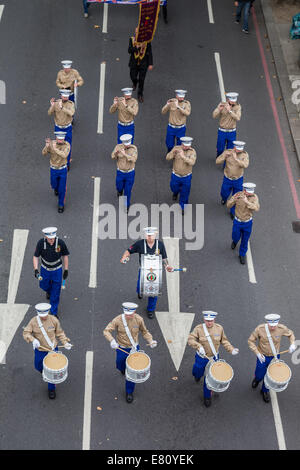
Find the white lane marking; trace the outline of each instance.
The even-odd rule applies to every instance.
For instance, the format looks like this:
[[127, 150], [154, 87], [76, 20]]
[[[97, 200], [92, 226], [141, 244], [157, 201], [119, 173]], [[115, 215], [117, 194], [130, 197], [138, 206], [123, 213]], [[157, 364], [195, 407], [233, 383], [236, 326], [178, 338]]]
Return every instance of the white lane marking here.
[[90, 445], [91, 423], [91, 415], [92, 393], [92, 387], [93, 365], [93, 361], [94, 353], [91, 351], [86, 351], [86, 358], [85, 381], [84, 406], [83, 429], [82, 450], [90, 450]]
[[[170, 354], [177, 372], [178, 371], [183, 357], [187, 342], [187, 338], [190, 332], [195, 315], [192, 313], [186, 313], [180, 312], [180, 283], [179, 272], [172, 273], [166, 273], [167, 285], [169, 308], [169, 312], [156, 312], [156, 316]], [[174, 238], [165, 237], [163, 238], [168, 256], [169, 264], [174, 267], [179, 267], [179, 238]]]
[[248, 269], [249, 281], [251, 283], [257, 283], [255, 274], [254, 267], [251, 250], [250, 241], [248, 243], [248, 250], [246, 254], [247, 264]]
[[98, 218], [99, 214], [100, 194], [100, 183], [101, 177], [94, 177], [94, 189], [93, 212], [92, 232], [91, 251], [90, 269], [89, 288], [97, 288], [97, 266], [98, 244], [98, 233], [99, 229]]
[[102, 33], [107, 33], [108, 14], [108, 5], [109, 4], [105, 3], [103, 5], [103, 18]]
[[6, 104], [6, 86], [4, 81], [0, 80], [0, 104]]
[[100, 65], [100, 75], [99, 94], [98, 115], [98, 122], [97, 133], [102, 134], [103, 134], [103, 120], [104, 100], [105, 79], [106, 63], [104, 62], [103, 61]]
[[273, 390], [270, 390], [270, 394], [273, 413], [276, 431], [279, 450], [287, 450], [286, 445], [281, 418], [278, 402], [277, 395]]
[[209, 17], [209, 22], [213, 24], [214, 22], [213, 12], [212, 7], [212, 0], [207, 0], [208, 13]]
[[216, 64], [218, 79], [219, 83], [219, 87], [221, 96], [221, 101], [226, 101], [224, 84], [223, 79], [222, 71], [221, 67], [220, 54], [217, 52], [215, 52], [214, 55]]
[[28, 230], [23, 230], [15, 229], [13, 235], [12, 251], [8, 287], [7, 303], [0, 304], [0, 363], [5, 364], [5, 356], [10, 344], [13, 339], [17, 329], [24, 318], [29, 307], [27, 304], [15, 304], [16, 297], [18, 289], [23, 263], [28, 237]]
[[5, 5], [0, 5], [0, 21], [1, 21], [4, 8]]

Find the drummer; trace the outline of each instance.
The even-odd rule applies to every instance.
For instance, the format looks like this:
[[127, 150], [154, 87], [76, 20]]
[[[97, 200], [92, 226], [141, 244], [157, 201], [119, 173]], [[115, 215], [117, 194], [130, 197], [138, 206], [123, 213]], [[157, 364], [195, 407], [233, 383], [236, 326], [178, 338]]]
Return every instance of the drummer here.
[[[40, 303], [35, 305], [37, 315], [33, 317], [23, 331], [23, 337], [26, 342], [32, 344], [34, 351], [34, 363], [35, 369], [42, 373], [43, 369], [43, 361], [48, 352], [44, 350], [48, 350], [58, 351], [57, 345], [59, 340], [66, 349], [70, 350], [72, 346], [61, 327], [59, 320], [53, 315], [48, 315], [52, 306], [48, 303]], [[51, 400], [56, 398], [55, 384], [48, 383], [48, 395]]]
[[[257, 360], [255, 372], [255, 376], [252, 382], [252, 388], [257, 388], [259, 382], [263, 380], [268, 367], [275, 355], [278, 359], [280, 356], [279, 352], [282, 335], [288, 337], [290, 342], [289, 351], [292, 354], [296, 349], [294, 332], [284, 325], [279, 323], [280, 315], [273, 313], [264, 316], [266, 323], [258, 325], [249, 337], [248, 342], [249, 348], [257, 356]], [[263, 381], [261, 391], [263, 400], [267, 403], [270, 401], [269, 390], [265, 385]]]
[[[157, 227], [147, 227], [143, 229], [146, 238], [137, 241], [128, 248], [124, 253], [120, 261], [122, 263], [126, 263], [130, 257], [131, 254], [135, 253], [139, 253], [139, 267], [141, 264], [141, 255], [144, 254], [157, 255], [161, 255], [165, 268], [168, 272], [172, 272], [173, 269], [168, 263], [167, 255], [164, 243], [156, 238], [158, 231]], [[147, 314], [149, 318], [154, 318], [155, 310], [157, 302], [157, 296], [155, 297], [148, 297]], [[137, 287], [138, 298], [141, 300], [142, 296], [139, 288], [140, 284], [141, 269], [139, 268]]]
[[[223, 327], [219, 324], [215, 323], [215, 319], [218, 313], [213, 311], [202, 311], [203, 315], [204, 323], [197, 325], [189, 335], [188, 339], [188, 343], [192, 348], [196, 349], [195, 360], [192, 372], [196, 382], [199, 382], [202, 376], [204, 375], [206, 366], [209, 360], [219, 360], [219, 348], [221, 343], [226, 350], [233, 355], [237, 355], [239, 353], [239, 349], [233, 347], [226, 337]], [[212, 392], [207, 387], [205, 377], [204, 379], [203, 387], [204, 399], [204, 403], [206, 407], [211, 406], [211, 396]]]
[[[103, 332], [104, 336], [110, 343], [111, 348], [116, 350], [116, 367], [124, 376], [126, 365], [126, 360], [131, 350], [135, 351], [140, 349], [138, 342], [139, 331], [152, 349], [157, 346], [157, 341], [153, 340], [152, 336], [146, 327], [142, 317], [136, 313], [137, 304], [129, 302], [122, 303], [123, 313], [117, 316], [111, 321], [107, 325]], [[126, 380], [126, 400], [129, 404], [133, 401], [133, 394], [135, 387], [135, 383], [128, 380]], [[111, 334], [116, 330], [116, 340]], [[122, 352], [119, 348], [123, 350]]]

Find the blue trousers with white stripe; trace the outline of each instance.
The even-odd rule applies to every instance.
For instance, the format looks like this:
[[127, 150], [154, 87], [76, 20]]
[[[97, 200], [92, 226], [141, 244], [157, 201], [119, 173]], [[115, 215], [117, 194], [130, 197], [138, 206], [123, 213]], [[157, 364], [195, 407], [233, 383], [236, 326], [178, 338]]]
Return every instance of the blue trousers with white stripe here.
[[118, 123], [118, 144], [121, 144], [120, 136], [125, 134], [129, 134], [132, 135], [132, 139], [131, 143], [134, 144], [134, 139], [135, 127], [134, 123], [128, 126], [124, 126], [124, 125]]
[[[129, 355], [125, 353], [118, 349], [116, 351], [116, 368], [122, 372], [124, 372], [126, 368], [126, 360], [128, 356]], [[132, 394], [135, 388], [135, 383], [130, 381], [129, 382], [126, 378], [125, 391], [126, 389], [126, 394]], [[123, 350], [128, 352], [129, 353], [131, 349], [132, 348], [124, 348], [122, 347]], [[138, 350], [140, 349], [139, 345], [137, 345], [136, 349]]]
[[[204, 358], [200, 357], [196, 352], [195, 357], [195, 362], [193, 366], [192, 373], [192, 374], [195, 378], [200, 379], [204, 374], [206, 366], [209, 361], [207, 358]], [[211, 390], [208, 389], [206, 383], [206, 379], [204, 378], [203, 386], [203, 390], [204, 398], [210, 398], [211, 396]]]
[[234, 143], [232, 142], [236, 140], [236, 129], [235, 131], [225, 132], [219, 129], [218, 128], [217, 147], [217, 157], [223, 153], [225, 149], [230, 149], [234, 148]]
[[[224, 175], [223, 181], [221, 189], [221, 196], [222, 200], [226, 201], [232, 192], [232, 196], [233, 195], [238, 192], [243, 190], [243, 176], [238, 179], [234, 180], [229, 179]], [[230, 213], [234, 215], [235, 211], [235, 206], [234, 206], [230, 209]]]
[[46, 292], [50, 293], [50, 298], [49, 302], [51, 305], [51, 312], [53, 315], [57, 315], [58, 307], [60, 296], [62, 280], [62, 268], [52, 271], [47, 270], [41, 266], [40, 273], [43, 279], [39, 283], [40, 288]]
[[175, 128], [171, 127], [168, 123], [167, 129], [166, 140], [166, 144], [168, 152], [170, 152], [174, 146], [175, 144], [175, 139], [176, 141], [176, 145], [181, 145], [181, 141], [180, 138], [185, 136], [186, 132], [186, 126], [184, 126], [180, 128]]
[[240, 222], [235, 219], [233, 220], [232, 239], [236, 244], [241, 240], [239, 252], [240, 257], [241, 256], [245, 256], [248, 249], [248, 242], [251, 235], [252, 230], [252, 226], [253, 220], [251, 220], [247, 222]]
[[180, 196], [179, 203], [182, 209], [183, 211], [184, 209], [185, 204], [188, 204], [188, 201], [191, 187], [192, 175], [193, 174], [187, 175], [189, 176], [180, 177], [172, 173], [171, 176], [170, 187], [172, 192], [177, 195], [179, 192]]
[[[37, 349], [35, 349], [34, 352], [34, 363], [35, 369], [41, 373], [42, 373], [43, 369], [43, 362], [44, 358], [48, 353], [49, 352], [40, 351]], [[55, 384], [49, 383], [48, 381], [48, 390], [55, 390]], [[53, 350], [58, 351], [58, 347]]]
[[[260, 362], [258, 358], [257, 359], [256, 367], [255, 372], [255, 378], [258, 382], [262, 381], [264, 378], [268, 367], [274, 356], [265, 356], [265, 362], [263, 363]], [[267, 392], [270, 390], [265, 386], [264, 381], [263, 381], [262, 386], [262, 392], [266, 393]], [[280, 358], [280, 355], [277, 355], [278, 359]]]

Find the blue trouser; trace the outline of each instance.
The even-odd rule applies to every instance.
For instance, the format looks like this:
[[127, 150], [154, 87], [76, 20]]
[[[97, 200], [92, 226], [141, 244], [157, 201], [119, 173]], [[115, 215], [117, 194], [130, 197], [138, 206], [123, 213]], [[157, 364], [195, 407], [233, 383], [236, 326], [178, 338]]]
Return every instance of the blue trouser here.
[[233, 143], [236, 139], [236, 130], [227, 132], [218, 129], [217, 148], [217, 156], [221, 155], [225, 149], [225, 148], [230, 149], [234, 148], [234, 144]]
[[[275, 356], [265, 356], [265, 362], [261, 363], [257, 357], [257, 360], [255, 372], [255, 379], [259, 382], [264, 379], [268, 366], [274, 357]], [[265, 393], [269, 391], [269, 390], [265, 385], [263, 380], [262, 387], [262, 391]], [[279, 359], [280, 358], [280, 354], [276, 357]]]
[[[150, 297], [149, 295], [148, 299], [147, 310], [150, 312], [154, 312], [155, 310], [158, 298], [157, 296], [155, 297]], [[140, 293], [140, 277], [141, 273], [140, 272], [140, 268], [138, 274], [137, 288], [136, 290], [139, 295]]]
[[72, 124], [66, 128], [63, 128], [59, 126], [55, 125], [55, 132], [59, 131], [66, 132], [65, 139], [70, 145], [70, 151], [67, 158], [67, 164], [69, 167], [70, 162], [72, 146]]
[[[118, 349], [116, 351], [116, 368], [122, 372], [124, 372], [126, 368], [126, 360], [128, 356], [129, 355], [125, 353]], [[130, 381], [126, 379], [126, 384], [125, 386], [126, 390], [126, 394], [132, 394], [135, 388], [135, 383]], [[129, 353], [131, 349], [132, 348], [126, 348], [122, 347], [123, 350], [128, 352]], [[139, 345], [137, 345], [136, 349], [138, 350], [140, 349]]]
[[50, 181], [52, 189], [58, 191], [58, 204], [60, 207], [64, 207], [64, 204], [67, 186], [67, 167], [62, 169], [58, 170], [51, 168], [50, 169]]
[[118, 192], [123, 192], [124, 190], [124, 196], [128, 197], [127, 198], [127, 207], [131, 206], [130, 205], [131, 197], [131, 193], [135, 178], [135, 170], [125, 173], [117, 169], [116, 178], [116, 187]]
[[49, 303], [51, 304], [51, 312], [53, 315], [57, 315], [58, 307], [60, 296], [62, 280], [62, 268], [56, 269], [58, 270], [50, 271], [46, 270], [42, 265], [40, 273], [43, 279], [40, 281], [39, 285], [42, 289], [50, 294], [50, 299]]
[[[40, 351], [37, 349], [35, 349], [34, 352], [34, 365], [36, 370], [42, 373], [43, 369], [43, 361], [44, 357], [48, 354], [48, 352]], [[48, 381], [48, 390], [55, 390], [55, 384], [49, 383]], [[58, 347], [53, 350], [58, 351]]]
[[176, 144], [181, 146], [181, 142], [180, 138], [185, 136], [186, 130], [186, 126], [184, 126], [180, 128], [175, 128], [171, 127], [168, 123], [167, 129], [166, 140], [166, 144], [168, 152], [170, 152], [174, 146], [175, 144], [175, 138], [176, 140]]
[[233, 220], [232, 239], [236, 244], [237, 244], [241, 238], [239, 253], [240, 256], [245, 256], [248, 249], [248, 241], [251, 235], [253, 219], [247, 222], [240, 222], [235, 219]]
[[[193, 366], [192, 373], [192, 374], [195, 378], [200, 379], [204, 374], [206, 366], [209, 361], [207, 358], [204, 358], [200, 357], [196, 352], [195, 357], [195, 362]], [[204, 377], [203, 388], [204, 398], [210, 398], [211, 396], [211, 390], [208, 389], [206, 384], [206, 380]]]
[[236, 20], [240, 20], [243, 9], [244, 9], [243, 25], [243, 29], [248, 30], [248, 21], [250, 10], [251, 5], [251, 1], [245, 1], [247, 2], [239, 1], [238, 0], [238, 5], [236, 11]]
[[171, 176], [170, 187], [172, 192], [176, 195], [180, 192], [180, 196], [179, 203], [182, 209], [184, 210], [184, 205], [189, 203], [188, 202], [191, 186], [192, 174], [188, 175], [189, 176], [180, 177], [172, 173]]
[[[229, 179], [224, 175], [223, 181], [221, 189], [221, 196], [222, 200], [227, 201], [227, 200], [231, 193], [232, 191], [232, 195], [233, 195], [238, 192], [243, 190], [243, 176], [238, 179], [234, 180]], [[233, 215], [235, 212], [235, 206], [233, 206], [230, 210], [230, 211]]]
[[132, 135], [132, 139], [131, 144], [135, 143], [134, 142], [134, 136], [135, 130], [134, 121], [133, 124], [127, 126], [123, 125], [118, 122], [118, 129], [117, 127], [118, 133], [118, 144], [121, 144], [120, 136], [125, 134], [129, 134]]

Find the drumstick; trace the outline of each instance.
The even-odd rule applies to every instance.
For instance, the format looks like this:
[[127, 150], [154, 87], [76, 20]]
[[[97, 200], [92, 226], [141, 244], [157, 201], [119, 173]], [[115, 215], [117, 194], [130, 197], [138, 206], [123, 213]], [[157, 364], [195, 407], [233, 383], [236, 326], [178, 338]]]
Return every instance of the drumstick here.
[[279, 355], [289, 352], [289, 350], [283, 350], [285, 351], [278, 352], [277, 355]]
[[64, 279], [63, 278], [61, 289], [65, 290], [63, 289], [65, 289], [65, 284], [66, 280]]
[[186, 272], [187, 270], [187, 268], [183, 267], [185, 268], [173, 268], [173, 271], [171, 272], [181, 271], [182, 272]]
[[128, 356], [130, 353], [118, 347], [119, 348], [115, 348], [127, 354]]
[[[40, 346], [38, 347], [46, 351], [53, 352], [54, 350], [49, 349], [43, 346]], [[60, 348], [62, 348], [65, 346], [62, 345], [60, 345], [56, 347]], [[72, 344], [71, 346], [73, 346]]]

